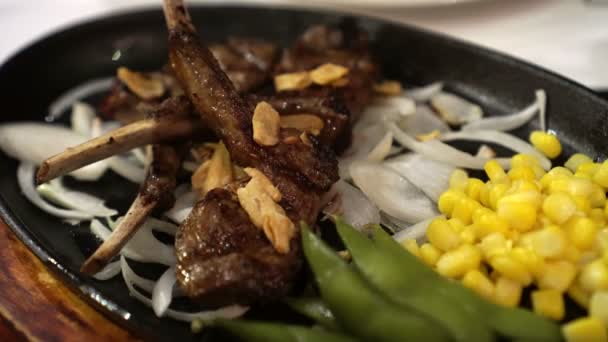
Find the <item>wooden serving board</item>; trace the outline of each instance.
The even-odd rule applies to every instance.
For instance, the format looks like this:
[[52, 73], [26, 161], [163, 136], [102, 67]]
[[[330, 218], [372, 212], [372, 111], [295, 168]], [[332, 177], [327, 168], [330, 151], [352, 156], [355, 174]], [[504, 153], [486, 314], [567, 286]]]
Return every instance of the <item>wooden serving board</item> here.
[[111, 321], [86, 303], [62, 283], [54, 274], [50, 273], [38, 258], [21, 242], [4, 222], [0, 219], [0, 341], [132, 341], [140, 340]]

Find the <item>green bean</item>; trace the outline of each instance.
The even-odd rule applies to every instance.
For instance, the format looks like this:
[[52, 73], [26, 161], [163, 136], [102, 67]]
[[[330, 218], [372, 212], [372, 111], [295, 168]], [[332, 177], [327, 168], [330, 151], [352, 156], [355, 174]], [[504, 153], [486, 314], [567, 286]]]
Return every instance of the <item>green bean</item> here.
[[283, 324], [240, 320], [219, 320], [213, 323], [222, 328], [234, 336], [245, 341], [260, 342], [305, 342], [309, 341], [320, 342], [354, 342], [355, 340], [350, 337], [334, 332], [330, 332], [305, 326]]
[[284, 300], [293, 310], [313, 320], [317, 323], [331, 330], [337, 330], [338, 327], [332, 312], [320, 298], [288, 298]]
[[355, 336], [364, 340], [377, 341], [445, 341], [449, 340], [445, 331], [432, 322], [388, 301], [378, 293], [351, 267], [347, 264], [319, 238], [314, 235], [304, 223], [301, 230], [304, 253], [316, 278], [323, 299], [333, 313], [340, 327]]
[[[373, 241], [357, 231], [340, 219], [336, 219], [336, 224], [339, 235], [350, 252], [357, 267], [370, 282], [396, 303], [423, 314], [433, 319], [447, 330], [455, 341], [467, 342], [474, 341], [493, 341], [494, 337], [492, 332], [486, 325], [478, 323], [483, 321], [481, 315], [476, 312], [466, 311], [451, 299], [435, 289], [439, 282], [446, 281], [435, 276], [419, 274], [414, 277], [399, 264], [393, 263], [391, 254], [375, 245]], [[413, 259], [410, 263], [421, 263], [417, 260]]]
[[[470, 290], [456, 283], [445, 280], [435, 287], [436, 291], [440, 292], [468, 311], [481, 313], [485, 323], [499, 334], [506, 337], [518, 339], [544, 341], [561, 341], [561, 334], [558, 325], [551, 321], [524, 309], [513, 309], [499, 306], [483, 299]], [[430, 276], [434, 271], [417, 260], [414, 256], [407, 252], [389, 235], [377, 226], [373, 233], [374, 240], [378, 248], [391, 255], [391, 260], [399, 266], [403, 273], [414, 279], [422, 274]], [[440, 277], [436, 273], [434, 277]]]

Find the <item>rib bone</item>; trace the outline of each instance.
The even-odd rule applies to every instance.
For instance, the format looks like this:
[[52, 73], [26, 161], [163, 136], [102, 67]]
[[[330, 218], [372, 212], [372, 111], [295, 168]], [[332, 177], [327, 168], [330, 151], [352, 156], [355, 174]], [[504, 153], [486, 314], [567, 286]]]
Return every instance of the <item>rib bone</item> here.
[[120, 153], [126, 152], [134, 148], [150, 144], [190, 138], [195, 131], [199, 129], [199, 119], [190, 116], [191, 110], [190, 103], [183, 97], [167, 99], [154, 114], [149, 118], [124, 126], [106, 134], [69, 149], [44, 161], [37, 172], [36, 181], [40, 184], [92, 163]]

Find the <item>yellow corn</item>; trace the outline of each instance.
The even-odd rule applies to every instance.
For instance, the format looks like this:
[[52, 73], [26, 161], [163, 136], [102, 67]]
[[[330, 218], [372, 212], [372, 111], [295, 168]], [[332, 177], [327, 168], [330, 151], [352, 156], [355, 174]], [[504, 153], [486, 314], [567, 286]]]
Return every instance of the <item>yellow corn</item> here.
[[593, 162], [591, 158], [584, 154], [580, 153], [576, 153], [569, 158], [564, 165], [567, 168], [573, 172], [577, 172], [576, 171], [581, 164], [586, 163]]
[[405, 239], [402, 243], [401, 241], [402, 246], [413, 255], [420, 258], [420, 254], [419, 247], [415, 239]]
[[442, 251], [448, 251], [453, 249], [457, 247], [461, 244], [461, 239], [459, 233], [456, 232], [444, 218], [435, 218], [429, 225], [427, 229], [427, 237], [430, 243], [434, 245], [437, 248]]
[[489, 278], [477, 269], [473, 269], [466, 273], [462, 280], [462, 284], [475, 292], [482, 297], [491, 300], [494, 296], [494, 292], [495, 290], [494, 285]]
[[490, 206], [492, 209], [496, 209], [497, 207], [498, 200], [504, 195], [509, 188], [509, 184], [499, 183], [497, 184], [492, 184], [489, 189], [488, 199]]
[[455, 203], [451, 216], [459, 219], [466, 225], [470, 224], [472, 221], [472, 216], [473, 212], [481, 206], [478, 202], [467, 197], [465, 197]]
[[477, 235], [476, 233], [477, 229], [475, 225], [469, 225], [464, 228], [460, 233], [460, 238], [461, 236], [462, 243], [469, 244], [474, 244], [477, 240]]
[[562, 326], [562, 333], [566, 341], [567, 342], [604, 342], [608, 341], [608, 337], [606, 332], [606, 328], [600, 319], [592, 317], [588, 317], [584, 318], [580, 318], [570, 322]]
[[506, 194], [510, 194], [522, 192], [526, 192], [531, 191], [538, 192], [542, 189], [541, 188], [537, 183], [537, 181], [532, 181], [520, 179], [521, 180], [515, 180], [512, 184], [508, 191], [507, 190]]
[[483, 256], [486, 260], [490, 260], [493, 256], [498, 255], [503, 255], [508, 252], [508, 248], [507, 241], [502, 233], [492, 233], [483, 238], [480, 243], [479, 246]]
[[585, 173], [593, 177], [598, 170], [600, 169], [601, 165], [602, 164], [591, 162], [585, 162], [581, 164], [577, 168], [576, 172]]
[[538, 159], [534, 156], [526, 154], [520, 154], [522, 153], [518, 154], [515, 154], [511, 159], [511, 167], [513, 168], [521, 166], [527, 166], [531, 167], [536, 165], [537, 166], [540, 164]]
[[536, 149], [540, 151], [545, 155], [550, 158], [554, 158], [560, 155], [562, 150], [562, 147], [560, 142], [556, 136], [542, 131], [533, 131], [530, 135], [529, 139], [532, 144]]
[[476, 234], [479, 238], [483, 238], [487, 235], [496, 232], [507, 234], [509, 231], [509, 225], [508, 221], [500, 217], [492, 211], [488, 210], [480, 213], [478, 209], [473, 218], [473, 222], [475, 226], [476, 230]]
[[582, 288], [577, 282], [574, 282], [570, 287], [567, 292], [568, 296], [580, 306], [584, 308], [588, 308], [589, 307], [590, 299], [590, 294], [583, 289]]
[[534, 312], [543, 316], [556, 320], [561, 320], [564, 316], [565, 312], [565, 308], [562, 293], [556, 290], [548, 289], [546, 290], [541, 290], [533, 291], [531, 295], [532, 300], [532, 304]]
[[481, 189], [485, 187], [485, 183], [479, 179], [475, 178], [469, 178], [467, 184], [465, 191], [468, 196], [472, 199], [478, 201], [479, 202]]
[[537, 275], [541, 273], [545, 265], [544, 259], [531, 249], [521, 247], [513, 247], [509, 253], [510, 256], [525, 266], [528, 271], [533, 275]]
[[466, 187], [468, 182], [468, 177], [467, 173], [463, 170], [459, 169], [455, 169], [451, 174], [449, 180], [449, 188], [456, 191], [465, 192]]
[[547, 262], [536, 280], [539, 288], [544, 289], [552, 289], [561, 292], [565, 292], [574, 280], [577, 272], [576, 268], [573, 263], [565, 261], [555, 261], [553, 262]]
[[451, 226], [454, 231], [460, 233], [465, 227], [464, 223], [459, 219], [457, 218], [452, 218], [448, 220], [447, 221], [450, 226]]
[[485, 183], [483, 187], [480, 187], [479, 196], [479, 201], [482, 205], [486, 207], [490, 207], [490, 201], [489, 197], [491, 184], [489, 182]]
[[521, 203], [504, 202], [499, 205], [497, 209], [497, 216], [508, 222], [511, 227], [521, 232], [531, 230], [535, 223], [537, 215], [536, 210], [532, 205]]
[[579, 263], [583, 254], [577, 247], [572, 244], [568, 244], [565, 249], [562, 255], [562, 258], [566, 261], [568, 261], [577, 264]]
[[598, 184], [605, 188], [608, 188], [608, 160], [602, 163], [593, 176], [593, 181]]
[[592, 220], [586, 217], [575, 216], [570, 219], [564, 224], [564, 230], [567, 235], [568, 239], [578, 248], [582, 250], [590, 249], [593, 245], [597, 235], [598, 228], [596, 223]]
[[441, 251], [437, 248], [429, 243], [426, 243], [419, 247], [419, 252], [421, 260], [427, 264], [428, 265], [432, 267], [436, 264], [438, 260], [441, 255]]
[[594, 244], [594, 248], [601, 252], [608, 250], [608, 230], [607, 228], [603, 228], [597, 232], [597, 235], [596, 240]]
[[440, 212], [448, 217], [452, 215], [452, 212], [456, 203], [465, 197], [464, 193], [452, 189], [446, 190], [448, 191], [443, 192], [438, 201], [438, 208]]
[[578, 212], [584, 214], [590, 212], [591, 208], [591, 203], [588, 197], [580, 196], [572, 196], [572, 200], [573, 200], [576, 206]]
[[554, 225], [550, 225], [540, 230], [529, 233], [531, 238], [530, 242], [531, 244], [531, 248], [540, 256], [546, 258], [558, 258], [565, 252], [568, 242], [565, 234], [562, 229]]
[[489, 264], [498, 272], [504, 276], [518, 282], [523, 285], [526, 286], [530, 284], [533, 279], [525, 266], [510, 255], [494, 255], [490, 260]]
[[532, 206], [535, 210], [540, 207], [543, 201], [540, 193], [536, 190], [525, 190], [521, 191], [518, 191], [514, 193], [506, 194], [498, 200], [497, 205], [499, 207], [505, 203], [511, 203], [526, 204]]
[[440, 257], [436, 265], [438, 273], [444, 276], [452, 278], [463, 276], [467, 272], [474, 269], [478, 269], [481, 261], [481, 253], [475, 246], [464, 244], [457, 249], [447, 252]]
[[600, 258], [584, 266], [581, 271], [579, 277], [579, 281], [582, 288], [587, 291], [591, 292], [599, 290], [608, 290], [608, 267]]
[[563, 192], [568, 194], [572, 196], [589, 196], [593, 190], [593, 184], [590, 180], [582, 178], [570, 177], [561, 177], [561, 176], [554, 179], [548, 186], [549, 193], [554, 193]]
[[589, 196], [590, 203], [593, 209], [594, 208], [602, 208], [605, 206], [606, 202], [606, 193], [602, 187], [596, 184], [593, 184], [593, 187], [591, 192]]
[[608, 327], [608, 291], [596, 291], [591, 297], [589, 307], [589, 312], [590, 316], [595, 317], [599, 319], [603, 322], [606, 327]]
[[552, 221], [558, 224], [564, 223], [568, 219], [577, 211], [576, 204], [568, 194], [562, 193], [555, 193], [546, 197], [542, 204], [543, 213], [549, 217]]
[[577, 171], [573, 176], [577, 178], [592, 180], [592, 175], [588, 173], [582, 172]]
[[505, 179], [507, 176], [504, 170], [500, 164], [495, 160], [490, 160], [484, 165], [484, 169], [489, 179], [493, 182], [499, 182]]
[[520, 303], [523, 288], [521, 284], [506, 277], [500, 276], [496, 281], [494, 292], [494, 300], [497, 304], [509, 307], [515, 307]]
[[605, 211], [600, 208], [595, 208], [590, 210], [588, 216], [599, 226], [604, 226], [606, 222], [604, 212]]
[[531, 167], [527, 166], [516, 166], [518, 167], [513, 167], [508, 173], [508, 175], [511, 180], [527, 180], [532, 181], [536, 180], [536, 175], [534, 171]]

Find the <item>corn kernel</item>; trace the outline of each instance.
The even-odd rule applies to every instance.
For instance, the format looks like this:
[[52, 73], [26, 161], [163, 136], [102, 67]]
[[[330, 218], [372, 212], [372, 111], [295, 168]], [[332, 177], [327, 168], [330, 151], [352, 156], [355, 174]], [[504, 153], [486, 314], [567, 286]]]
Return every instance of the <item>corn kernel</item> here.
[[523, 288], [521, 284], [506, 277], [500, 276], [496, 281], [494, 295], [494, 300], [497, 304], [502, 305], [508, 307], [516, 307], [520, 303]]
[[557, 258], [563, 255], [568, 243], [565, 233], [557, 226], [552, 225], [530, 233], [531, 239], [531, 248], [540, 256], [544, 258]]
[[608, 291], [596, 291], [591, 297], [589, 307], [589, 312], [590, 316], [595, 317], [599, 319], [603, 322], [606, 327], [608, 327]]
[[486, 260], [490, 260], [493, 256], [498, 255], [502, 255], [506, 254], [508, 250], [507, 241], [502, 233], [492, 233], [483, 238], [479, 245], [481, 251], [483, 256]]
[[532, 280], [532, 278], [525, 266], [514, 258], [509, 255], [496, 255], [490, 259], [490, 265], [497, 271], [504, 276], [518, 282], [523, 285], [526, 286], [530, 284]]
[[546, 197], [542, 205], [543, 211], [554, 223], [560, 224], [564, 222], [570, 218], [576, 211], [576, 205], [570, 196], [564, 193], [556, 193]]
[[472, 216], [473, 212], [481, 206], [478, 202], [466, 197], [455, 203], [451, 217], [460, 219], [466, 226], [472, 222]]
[[419, 249], [420, 258], [421, 258], [423, 262], [432, 267], [436, 264], [441, 255], [441, 251], [437, 248], [429, 243], [424, 243]]
[[590, 200], [586, 197], [582, 196], [572, 196], [572, 200], [573, 200], [579, 213], [584, 214], [588, 213], [591, 209], [591, 204]]
[[592, 317], [585, 317], [587, 318], [582, 318], [569, 322], [562, 326], [562, 333], [566, 341], [567, 342], [604, 342], [608, 341], [608, 337], [606, 332], [606, 328], [600, 319]]
[[517, 246], [511, 249], [509, 253], [510, 256], [525, 266], [528, 271], [533, 275], [539, 275], [542, 271], [545, 265], [545, 261], [537, 253], [530, 249]]
[[460, 233], [465, 227], [465, 225], [460, 219], [456, 218], [452, 218], [448, 220], [447, 221], [450, 226], [451, 226], [454, 231]]
[[515, 180], [507, 192], [507, 194], [511, 194], [515, 193], [531, 191], [535, 192], [539, 192], [542, 188], [538, 185], [536, 180], [532, 181], [528, 180], [524, 180], [520, 179], [521, 180]]
[[565, 261], [555, 261], [553, 262], [547, 262], [537, 278], [538, 287], [542, 289], [552, 289], [560, 292], [564, 292], [568, 289], [575, 278], [577, 270], [573, 263]]
[[476, 230], [476, 237], [482, 238], [491, 233], [498, 232], [506, 235], [509, 231], [509, 226], [508, 221], [501, 218], [496, 214], [488, 209], [487, 211], [479, 214], [479, 210], [475, 212], [479, 215], [474, 215], [473, 220]]
[[519, 153], [521, 154], [515, 154], [511, 159], [511, 167], [514, 168], [520, 166], [529, 166], [529, 167], [540, 164], [539, 159], [534, 156], [527, 154], [523, 154]]
[[546, 171], [539, 165], [534, 165], [530, 167], [533, 169], [533, 170], [536, 176], [536, 180], [540, 180], [546, 173]]
[[489, 179], [493, 182], [501, 181], [505, 178], [507, 177], [507, 176], [504, 170], [500, 164], [495, 160], [490, 160], [484, 165], [484, 169]]
[[511, 227], [521, 232], [530, 230], [534, 225], [537, 217], [536, 210], [533, 206], [527, 204], [506, 202], [499, 205], [497, 209], [497, 216], [508, 222]]
[[461, 236], [462, 243], [468, 244], [472, 244], [476, 242], [477, 238], [477, 233], [476, 235], [477, 228], [473, 225], [469, 225], [464, 228], [460, 233], [460, 238]]
[[497, 184], [490, 185], [488, 199], [490, 206], [492, 209], [496, 209], [497, 207], [498, 200], [504, 195], [509, 188], [509, 184], [499, 183]]
[[574, 282], [570, 287], [567, 292], [568, 296], [575, 302], [580, 306], [583, 308], [587, 308], [589, 307], [590, 299], [590, 294], [583, 289], [582, 288], [577, 282]]
[[464, 193], [451, 189], [449, 189], [441, 194], [438, 201], [438, 208], [440, 212], [448, 217], [452, 215], [452, 212], [456, 203], [464, 197], [465, 197]]
[[595, 222], [589, 218], [585, 217], [574, 216], [565, 223], [563, 227], [566, 234], [569, 240], [578, 248], [582, 250], [586, 250], [591, 248], [595, 240], [597, 234], [598, 228]]
[[564, 165], [567, 168], [573, 172], [576, 172], [577, 168], [582, 164], [584, 163], [593, 162], [591, 158], [584, 154], [580, 153], [576, 153], [569, 158]]
[[562, 150], [561, 144], [557, 137], [553, 134], [551, 134], [541, 131], [533, 131], [530, 135], [529, 139], [532, 144], [535, 148], [541, 152], [546, 156], [552, 159], [560, 155]]
[[608, 248], [608, 229], [605, 228], [598, 231], [597, 234], [596, 240], [594, 244], [594, 249], [596, 249], [601, 252], [605, 252]]
[[475, 292], [482, 297], [488, 299], [492, 299], [494, 295], [494, 285], [489, 278], [478, 270], [474, 269], [467, 272], [462, 280], [462, 284]]
[[453, 249], [457, 247], [461, 244], [461, 239], [459, 234], [453, 230], [453, 229], [449, 224], [444, 218], [435, 218], [429, 225], [427, 229], [427, 237], [430, 243], [440, 250], [444, 251], [448, 251]]
[[536, 180], [536, 175], [532, 168], [528, 166], [519, 166], [512, 168], [508, 173], [509, 178], [512, 180]]
[[402, 243], [401, 241], [402, 246], [413, 255], [420, 258], [420, 254], [419, 247], [415, 239], [405, 239]]
[[580, 284], [583, 289], [587, 291], [591, 292], [599, 290], [608, 290], [608, 268], [605, 263], [601, 260], [596, 260], [584, 266], [581, 271], [579, 278]]
[[590, 203], [592, 208], [604, 208], [604, 207], [606, 203], [606, 193], [602, 187], [596, 184], [593, 184], [593, 187], [591, 192], [589, 196]]
[[595, 208], [590, 210], [588, 216], [599, 226], [604, 226], [606, 222], [605, 216], [604, 214], [604, 210], [603, 210], [599, 208]]
[[592, 180], [592, 175], [588, 173], [582, 172], [577, 171], [574, 175], [575, 178], [578, 178]]
[[536, 190], [524, 190], [526, 191], [521, 191], [514, 193], [509, 194], [505, 194], [503, 197], [498, 200], [497, 205], [499, 207], [504, 203], [511, 203], [524, 204], [532, 206], [535, 210], [539, 208], [543, 201], [540, 193]]
[[468, 184], [468, 177], [467, 173], [463, 170], [459, 169], [455, 169], [451, 174], [449, 180], [449, 188], [453, 190], [456, 190], [461, 192], [465, 192], [467, 184]]
[[576, 171], [577, 172], [585, 173], [593, 177], [598, 170], [600, 169], [601, 165], [602, 164], [591, 162], [586, 162], [579, 165]]
[[579, 263], [583, 254], [577, 247], [571, 244], [568, 244], [565, 249], [562, 255], [562, 258], [566, 261], [573, 262], [571, 263], [577, 264]]
[[565, 312], [565, 308], [562, 293], [556, 290], [549, 289], [547, 290], [541, 290], [533, 291], [531, 295], [532, 300], [532, 304], [534, 312], [541, 315], [555, 320], [559, 320], [563, 319]]
[[479, 201], [482, 205], [486, 207], [490, 207], [489, 195], [490, 191], [490, 186], [489, 181], [488, 183], [484, 183], [484, 187], [480, 187], [479, 196]]
[[457, 249], [447, 252], [440, 257], [436, 265], [438, 273], [444, 276], [453, 278], [462, 276], [470, 270], [476, 269], [479, 267], [481, 259], [481, 253], [475, 246], [464, 244]]
[[608, 160], [605, 160], [598, 169], [593, 176], [593, 181], [598, 184], [605, 188], [608, 188]]
[[478, 201], [480, 196], [481, 188], [485, 187], [485, 183], [480, 180], [476, 178], [469, 178], [467, 184], [465, 193], [472, 199]]

